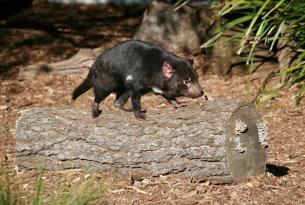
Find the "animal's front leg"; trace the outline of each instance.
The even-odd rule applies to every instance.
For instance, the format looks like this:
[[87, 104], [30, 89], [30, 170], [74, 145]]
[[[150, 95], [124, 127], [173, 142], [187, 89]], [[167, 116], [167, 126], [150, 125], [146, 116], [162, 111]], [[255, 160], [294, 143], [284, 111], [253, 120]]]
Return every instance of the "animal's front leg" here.
[[187, 106], [187, 104], [185, 103], [181, 103], [178, 101], [177, 101], [175, 97], [166, 97], [164, 96], [168, 102], [174, 106], [174, 108], [177, 108], [175, 109]]

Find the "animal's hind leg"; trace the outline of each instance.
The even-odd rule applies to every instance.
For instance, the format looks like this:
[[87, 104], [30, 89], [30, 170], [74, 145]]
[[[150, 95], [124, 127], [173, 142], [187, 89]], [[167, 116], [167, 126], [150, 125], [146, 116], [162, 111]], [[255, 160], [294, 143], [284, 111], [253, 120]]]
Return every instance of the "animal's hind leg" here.
[[117, 109], [118, 108], [122, 109], [126, 111], [131, 111], [123, 108], [124, 105], [128, 100], [130, 96], [130, 91], [126, 90], [121, 90], [117, 92], [116, 99], [114, 105]]
[[94, 89], [94, 92], [95, 96], [94, 101], [92, 105], [92, 117], [95, 118], [99, 116], [101, 112], [101, 110], [99, 110], [99, 106], [100, 102], [106, 98], [111, 92], [99, 89]]
[[143, 112], [142, 114], [140, 101], [141, 99], [141, 95], [134, 91], [132, 91], [131, 98], [132, 105], [133, 107], [133, 111], [135, 115], [136, 118], [139, 119], [145, 119], [145, 116]]

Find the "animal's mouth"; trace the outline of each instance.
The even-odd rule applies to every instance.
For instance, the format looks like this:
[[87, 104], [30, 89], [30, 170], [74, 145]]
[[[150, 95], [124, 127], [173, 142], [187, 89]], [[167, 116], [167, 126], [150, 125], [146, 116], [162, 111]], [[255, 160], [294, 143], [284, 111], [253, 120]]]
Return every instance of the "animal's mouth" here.
[[188, 95], [188, 97], [193, 98], [198, 98], [204, 95], [204, 92], [203, 91], [197, 94]]
[[196, 98], [200, 97], [204, 95], [203, 89], [201, 87], [199, 83], [193, 83], [189, 86], [188, 90], [188, 94], [187, 96], [191, 98]]

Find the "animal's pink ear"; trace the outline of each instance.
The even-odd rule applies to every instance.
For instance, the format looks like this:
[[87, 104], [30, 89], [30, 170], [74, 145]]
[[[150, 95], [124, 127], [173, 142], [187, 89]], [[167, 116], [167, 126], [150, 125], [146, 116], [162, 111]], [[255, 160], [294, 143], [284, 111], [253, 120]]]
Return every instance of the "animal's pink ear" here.
[[171, 78], [175, 71], [170, 63], [166, 61], [165, 60], [162, 66], [162, 72], [164, 77], [167, 78]]

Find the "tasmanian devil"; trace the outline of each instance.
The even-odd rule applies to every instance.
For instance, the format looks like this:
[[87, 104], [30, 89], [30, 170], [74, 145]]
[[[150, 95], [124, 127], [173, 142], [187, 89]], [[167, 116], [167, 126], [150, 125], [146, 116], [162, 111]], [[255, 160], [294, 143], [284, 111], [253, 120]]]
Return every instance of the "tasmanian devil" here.
[[199, 97], [203, 95], [203, 91], [199, 83], [197, 74], [192, 66], [194, 60], [181, 58], [165, 50], [160, 47], [146, 42], [134, 40], [129, 40], [120, 43], [109, 49], [98, 57], [92, 66], [86, 79], [74, 90], [72, 99], [74, 100], [83, 93], [93, 87], [95, 96], [92, 108], [92, 114], [95, 119], [101, 112], [99, 109], [99, 103], [112, 93], [116, 93], [116, 98], [114, 106], [122, 109], [124, 104], [131, 98], [132, 105], [134, 114], [137, 119], [144, 119], [145, 117], [141, 110], [140, 100], [142, 95], [152, 91], [162, 96], [176, 108], [185, 106], [185, 104], [179, 103], [175, 97], [184, 96], [195, 98]]

